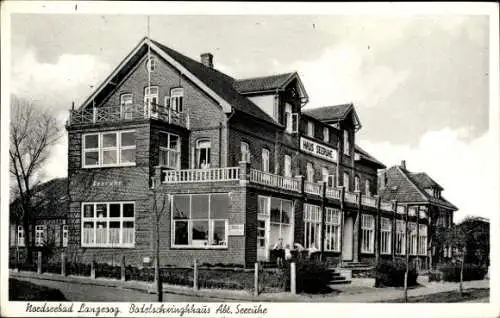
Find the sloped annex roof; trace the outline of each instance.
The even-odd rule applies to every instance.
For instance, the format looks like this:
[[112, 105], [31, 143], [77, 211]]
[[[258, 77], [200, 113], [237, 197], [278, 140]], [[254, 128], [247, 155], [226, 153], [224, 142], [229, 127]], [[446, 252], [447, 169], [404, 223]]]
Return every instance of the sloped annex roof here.
[[[36, 186], [32, 188], [33, 198], [33, 205], [34, 217], [39, 219], [50, 218], [64, 218], [67, 216], [69, 199], [68, 201], [68, 178], [56, 178]], [[10, 209], [11, 222], [15, 222], [18, 221], [20, 205], [20, 199], [18, 196], [10, 205]]]
[[383, 164], [383, 163], [379, 161], [374, 157], [367, 152], [358, 145], [355, 145], [355, 152], [359, 154], [360, 158], [360, 159], [368, 161], [374, 163], [379, 167], [377, 168], [383, 169], [387, 167]]
[[396, 200], [400, 202], [410, 203], [415, 202], [424, 202], [441, 206], [453, 210], [458, 210], [458, 208], [447, 200], [442, 196], [439, 198], [435, 198], [428, 194], [422, 186], [412, 178], [412, 173], [398, 166], [393, 166], [386, 171], [387, 179], [387, 185], [379, 190], [379, 194], [383, 200]]

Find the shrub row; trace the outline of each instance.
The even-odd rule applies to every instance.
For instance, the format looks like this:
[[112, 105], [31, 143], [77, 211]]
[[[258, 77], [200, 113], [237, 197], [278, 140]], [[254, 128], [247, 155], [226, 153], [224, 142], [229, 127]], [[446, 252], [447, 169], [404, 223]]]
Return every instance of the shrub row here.
[[[441, 266], [438, 271], [441, 272], [442, 280], [449, 282], [460, 282], [460, 277], [461, 265], [458, 263], [452, 263]], [[487, 269], [478, 265], [472, 264], [464, 264], [463, 273], [463, 281], [478, 280], [483, 280], [487, 272]]]
[[[404, 286], [405, 275], [406, 269], [406, 263], [401, 260], [396, 260], [392, 262], [387, 261], [383, 261], [378, 264], [375, 269], [375, 287], [399, 287]], [[417, 285], [417, 281], [418, 273], [414, 267], [410, 266], [408, 273], [408, 286], [413, 286]]]

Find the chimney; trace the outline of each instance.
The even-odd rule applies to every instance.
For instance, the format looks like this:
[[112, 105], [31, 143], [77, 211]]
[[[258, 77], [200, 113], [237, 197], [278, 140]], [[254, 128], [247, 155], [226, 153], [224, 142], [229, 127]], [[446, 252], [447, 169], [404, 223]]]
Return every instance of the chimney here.
[[210, 53], [204, 53], [200, 55], [201, 59], [201, 63], [206, 66], [210, 68], [213, 68], [213, 55]]
[[402, 169], [406, 170], [406, 161], [404, 160], [402, 160], [400, 166]]

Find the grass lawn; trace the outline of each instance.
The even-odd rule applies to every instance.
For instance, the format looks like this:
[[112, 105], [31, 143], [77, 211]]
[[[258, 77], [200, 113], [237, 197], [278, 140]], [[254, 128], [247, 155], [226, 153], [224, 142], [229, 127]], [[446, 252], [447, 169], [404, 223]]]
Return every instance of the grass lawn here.
[[50, 288], [15, 279], [9, 278], [9, 301], [25, 301], [29, 300], [36, 301], [63, 301], [67, 300], [61, 292], [57, 289]]
[[[420, 296], [408, 297], [408, 302], [413, 303], [443, 303], [462, 302], [476, 299], [489, 297], [490, 292], [489, 288], [470, 288], [465, 290], [464, 289], [464, 294], [460, 295], [459, 291], [457, 290], [426, 295]], [[399, 303], [405, 302], [403, 298], [389, 301], [384, 301], [382, 302]]]

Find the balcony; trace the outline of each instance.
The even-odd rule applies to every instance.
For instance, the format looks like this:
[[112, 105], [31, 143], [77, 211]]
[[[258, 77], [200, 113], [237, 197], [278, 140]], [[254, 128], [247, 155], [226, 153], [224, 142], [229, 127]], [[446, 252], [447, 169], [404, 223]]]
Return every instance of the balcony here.
[[304, 192], [310, 194], [321, 196], [322, 194], [322, 185], [320, 184], [307, 181], [305, 181], [304, 184]]
[[161, 179], [162, 183], [187, 183], [210, 182], [214, 182], [235, 181], [240, 180], [239, 167], [229, 167], [227, 168], [196, 169], [178, 170], [166, 170], [162, 171]]
[[383, 210], [389, 212], [393, 211], [393, 206], [391, 202], [383, 202], [385, 201], [381, 202], [381, 210]]
[[373, 197], [366, 196], [362, 196], [361, 199], [361, 203], [362, 205], [371, 207], [376, 208], [376, 199]]
[[147, 119], [152, 118], [164, 121], [174, 125], [184, 127], [189, 129], [189, 118], [188, 114], [176, 112], [170, 109], [160, 105], [150, 105], [146, 106], [142, 104], [134, 104], [121, 107], [121, 106], [98, 107], [79, 109], [74, 109], [70, 110], [70, 116], [67, 125], [71, 126], [80, 125], [89, 125], [103, 123], [113, 123]]
[[280, 189], [292, 191], [299, 192], [300, 187], [300, 183], [298, 179], [290, 178], [274, 174], [253, 169], [250, 170], [249, 181], [251, 182], [267, 186], [280, 188]]

